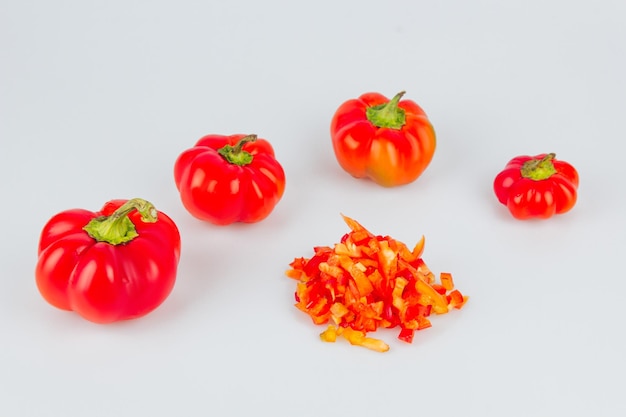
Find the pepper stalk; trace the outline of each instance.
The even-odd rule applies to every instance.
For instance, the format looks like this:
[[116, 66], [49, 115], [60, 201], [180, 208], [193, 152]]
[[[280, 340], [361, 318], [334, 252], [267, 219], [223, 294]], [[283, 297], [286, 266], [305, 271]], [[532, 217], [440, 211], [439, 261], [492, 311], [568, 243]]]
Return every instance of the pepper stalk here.
[[406, 111], [397, 105], [406, 91], [402, 91], [396, 94], [389, 102], [367, 108], [366, 113], [367, 119], [375, 126], [381, 128], [389, 128], [397, 130], [401, 129], [404, 125], [406, 121]]
[[553, 161], [555, 157], [555, 153], [550, 153], [539, 159], [532, 159], [525, 162], [521, 169], [521, 173], [522, 177], [538, 181], [545, 180], [557, 172], [554, 166]]
[[93, 219], [83, 228], [89, 236], [99, 242], [103, 242], [115, 245], [126, 243], [139, 236], [133, 223], [128, 216], [131, 211], [136, 210], [140, 213], [142, 222], [153, 223], [157, 221], [157, 211], [153, 204], [143, 199], [138, 198], [134, 198], [125, 203], [109, 216], [100, 216]]
[[253, 161], [253, 156], [250, 152], [243, 150], [243, 146], [247, 143], [257, 141], [257, 135], [252, 134], [243, 137], [234, 145], [226, 145], [221, 148], [217, 151], [225, 160], [232, 164], [240, 166], [244, 166], [249, 164]]

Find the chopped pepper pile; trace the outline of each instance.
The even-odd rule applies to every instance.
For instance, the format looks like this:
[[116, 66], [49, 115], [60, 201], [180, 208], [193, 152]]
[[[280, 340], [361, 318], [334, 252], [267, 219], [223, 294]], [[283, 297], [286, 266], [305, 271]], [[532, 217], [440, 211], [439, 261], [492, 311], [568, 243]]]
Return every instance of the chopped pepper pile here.
[[297, 308], [309, 315], [315, 324], [328, 324], [327, 329], [319, 335], [324, 342], [335, 342], [340, 335], [352, 344], [383, 352], [389, 350], [389, 346], [381, 340], [366, 336], [380, 328], [400, 328], [398, 339], [412, 343], [415, 331], [431, 327], [430, 314], [445, 314], [452, 308], [459, 309], [467, 302], [468, 297], [455, 290], [451, 273], [441, 273], [439, 282], [421, 258], [425, 241], [423, 236], [412, 251], [403, 243], [388, 236], [374, 235], [353, 219], [342, 216], [350, 229], [334, 247], [320, 246], [314, 248], [314, 255], [308, 259], [303, 257], [295, 258], [286, 272], [287, 276], [298, 281], [295, 295]]

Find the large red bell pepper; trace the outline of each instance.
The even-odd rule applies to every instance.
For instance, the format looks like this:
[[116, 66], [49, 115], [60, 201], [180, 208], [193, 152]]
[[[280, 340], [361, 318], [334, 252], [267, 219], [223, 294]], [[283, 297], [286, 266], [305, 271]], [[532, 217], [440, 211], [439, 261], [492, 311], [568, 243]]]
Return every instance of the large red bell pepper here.
[[36, 283], [43, 298], [56, 308], [74, 311], [87, 320], [98, 323], [107, 323], [141, 317], [156, 309], [168, 296], [172, 290], [175, 282], [181, 247], [180, 234], [174, 222], [165, 214], [156, 210], [152, 204], [142, 199], [108, 201], [98, 213], [81, 209], [68, 210], [57, 214], [48, 221], [41, 232], [38, 251], [39, 255], [36, 271]]

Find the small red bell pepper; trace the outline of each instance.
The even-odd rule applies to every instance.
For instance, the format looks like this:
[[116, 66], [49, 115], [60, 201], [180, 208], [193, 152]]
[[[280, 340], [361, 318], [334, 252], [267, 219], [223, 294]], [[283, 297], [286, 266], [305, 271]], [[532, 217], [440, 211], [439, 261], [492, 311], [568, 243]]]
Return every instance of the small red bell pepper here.
[[567, 162], [556, 159], [554, 153], [531, 156], [519, 156], [510, 160], [502, 171], [495, 178], [493, 186], [498, 201], [507, 207], [512, 215], [517, 219], [548, 218], [556, 214], [566, 213], [573, 208], [577, 200], [577, 190], [579, 183], [579, 175], [575, 168]]
[[251, 223], [260, 221], [268, 216], [282, 197], [285, 189], [285, 172], [275, 157], [273, 148], [269, 142], [254, 135], [237, 134], [229, 136], [217, 135], [208, 135], [203, 137], [191, 148], [181, 153], [175, 163], [174, 172], [175, 181], [183, 204], [189, 213], [198, 219], [220, 225], [225, 225], [237, 222]]
[[436, 136], [433, 127], [423, 109], [412, 100], [400, 100], [405, 93], [401, 92], [390, 100], [378, 93], [365, 93], [358, 98], [346, 101], [336, 111], [332, 119], [330, 131], [334, 152], [338, 162], [345, 171], [357, 178], [368, 178], [381, 185], [388, 187], [406, 184], [414, 181], [423, 173], [433, 158], [436, 146]]
[[45, 300], [59, 309], [74, 311], [87, 320], [97, 323], [108, 323], [142, 317], [157, 308], [170, 295], [175, 282], [181, 247], [180, 234], [174, 222], [165, 214], [156, 210], [152, 204], [142, 199], [108, 201], [98, 213], [81, 209], [66, 210], [55, 215], [46, 224], [41, 233], [38, 250], [39, 255], [35, 273], [37, 287]]

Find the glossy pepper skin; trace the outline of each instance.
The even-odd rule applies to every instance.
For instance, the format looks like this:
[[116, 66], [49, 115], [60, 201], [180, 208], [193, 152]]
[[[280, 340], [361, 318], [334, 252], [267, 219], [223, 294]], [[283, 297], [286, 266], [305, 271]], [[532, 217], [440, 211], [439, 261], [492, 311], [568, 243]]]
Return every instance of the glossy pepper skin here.
[[431, 162], [436, 148], [436, 137], [434, 129], [423, 109], [412, 100], [401, 100], [404, 92], [398, 94], [390, 100], [381, 94], [372, 92], [364, 94], [357, 98], [346, 101], [336, 111], [331, 122], [331, 136], [334, 152], [338, 162], [345, 171], [357, 178], [368, 178], [385, 187], [399, 186], [413, 182], [421, 175]]
[[509, 161], [504, 168], [495, 178], [493, 186], [498, 201], [507, 207], [512, 215], [516, 218], [522, 220], [534, 218], [545, 219], [557, 214], [564, 214], [573, 208], [577, 200], [577, 190], [579, 183], [579, 174], [571, 164], [555, 158], [555, 153], [532, 156], [518, 156]]
[[174, 172], [175, 182], [183, 204], [189, 213], [198, 219], [220, 225], [227, 225], [235, 222], [252, 223], [262, 220], [268, 216], [283, 196], [285, 188], [285, 173], [280, 163], [276, 160], [273, 148], [269, 142], [254, 135], [237, 134], [228, 136], [222, 135], [208, 135], [203, 137], [191, 148], [181, 153], [175, 163]]
[[74, 311], [87, 320], [102, 324], [142, 317], [157, 308], [170, 294], [175, 283], [181, 247], [180, 235], [176, 225], [167, 215], [156, 210], [152, 204], [142, 199], [113, 200], [106, 203], [100, 211], [94, 212], [82, 209], [66, 210], [55, 215], [44, 226], [40, 236], [38, 252], [39, 256], [35, 274], [37, 286], [45, 301], [60, 309]]

